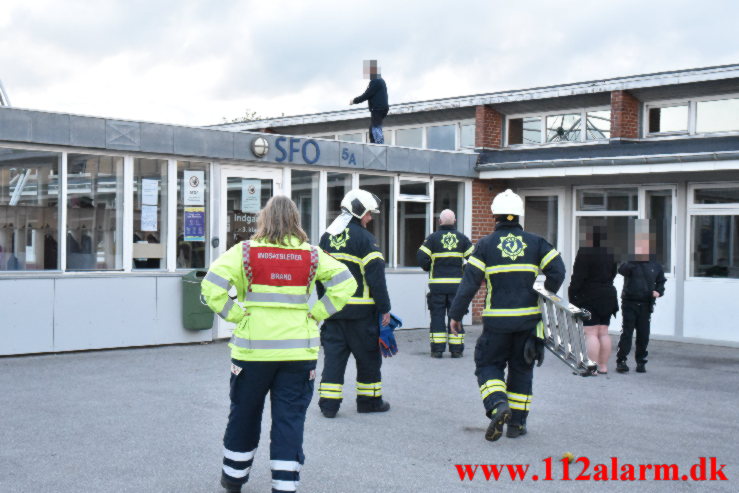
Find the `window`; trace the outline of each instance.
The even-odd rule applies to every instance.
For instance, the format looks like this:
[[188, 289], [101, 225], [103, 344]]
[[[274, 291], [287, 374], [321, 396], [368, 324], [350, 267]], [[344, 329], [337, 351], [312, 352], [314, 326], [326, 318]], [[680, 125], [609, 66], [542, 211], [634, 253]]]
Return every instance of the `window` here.
[[739, 131], [739, 98], [728, 99], [709, 101], [699, 101], [696, 105], [696, 133], [706, 133], [728, 131]]
[[722, 184], [720, 185], [702, 185], [694, 187], [689, 194], [690, 201], [688, 206], [691, 218], [691, 235], [690, 275], [694, 277], [711, 277], [739, 279], [739, 184]]
[[586, 113], [586, 140], [601, 140], [610, 138], [611, 120], [611, 110], [602, 110], [600, 111], [592, 111]]
[[638, 211], [638, 196], [636, 188], [595, 188], [586, 190], [579, 190], [577, 194], [577, 209], [581, 211]]
[[291, 197], [297, 206], [300, 214], [301, 222], [301, 226], [308, 236], [311, 243], [317, 244], [320, 239], [320, 235], [318, 217], [319, 172], [311, 171], [291, 170]]
[[661, 264], [666, 274], [672, 271], [671, 245], [672, 241], [673, 211], [672, 207], [673, 195], [672, 190], [647, 190], [645, 195], [646, 205], [646, 213], [649, 220], [649, 230], [655, 240], [651, 246], [651, 253], [655, 255], [655, 260]]
[[134, 203], [134, 230], [132, 254], [133, 258], [133, 269], [158, 269], [166, 267], [167, 209], [167, 160], [136, 158], [134, 162], [134, 177], [133, 181]]
[[118, 157], [76, 154], [68, 154], [67, 189], [67, 234], [66, 238], [67, 270], [105, 270], [122, 269], [123, 171], [123, 158]]
[[417, 126], [417, 128], [395, 129], [395, 145], [404, 147], [423, 148], [423, 128]]
[[606, 238], [601, 240], [600, 245], [610, 249], [613, 254], [616, 261], [620, 263], [629, 259], [629, 253], [633, 251], [633, 245], [631, 245], [633, 238], [634, 221], [637, 215], [633, 216], [582, 216], [577, 218], [577, 228], [578, 248], [592, 246], [587, 239], [588, 235], [591, 234], [596, 227], [607, 233]]
[[206, 268], [207, 253], [208, 227], [210, 218], [209, 207], [209, 163], [186, 161], [177, 161], [177, 237], [178, 241], [176, 267], [181, 268]]
[[541, 137], [542, 133], [541, 129], [542, 117], [526, 117], [524, 118], [515, 118], [509, 120], [508, 145], [523, 144], [539, 144], [542, 142]]
[[427, 143], [426, 147], [429, 149], [442, 150], [456, 150], [455, 136], [456, 126], [454, 125], [442, 125], [440, 126], [433, 126], [427, 127]]
[[398, 257], [397, 266], [402, 267], [416, 267], [416, 251], [429, 233], [429, 219], [430, 209], [429, 182], [406, 180], [399, 180], [400, 192], [397, 205]]
[[393, 212], [392, 205], [392, 186], [393, 178], [385, 176], [363, 175], [359, 174], [359, 188], [363, 189], [376, 195], [380, 200], [380, 214], [373, 214], [373, 219], [367, 226], [368, 230], [375, 236], [387, 263], [391, 264], [390, 249], [390, 221]]
[[549, 243], [555, 247], [558, 245], [558, 195], [532, 195], [530, 196], [525, 196], [524, 207], [524, 224], [527, 231], [534, 233], [546, 239]]
[[460, 148], [475, 148], [475, 123], [471, 124], [462, 124], [460, 128]]
[[358, 142], [360, 143], [364, 141], [364, 132], [357, 132], [353, 133], [338, 134], [338, 141]]
[[464, 184], [460, 182], [435, 180], [433, 185], [434, 187], [434, 196], [433, 209], [434, 225], [438, 224], [438, 220], [441, 212], [445, 209], [450, 209], [455, 213], [457, 221], [456, 229], [463, 231], [464, 211]]
[[547, 138], [547, 142], [576, 142], [581, 140], [581, 125], [582, 119], [579, 113], [568, 114], [552, 115], [546, 117]]
[[339, 214], [341, 210], [341, 202], [346, 193], [352, 188], [352, 175], [345, 173], [339, 173], [327, 172], [327, 211], [326, 218], [327, 222], [326, 226], [330, 225]]
[[680, 105], [650, 108], [648, 112], [649, 117], [648, 126], [648, 131], [650, 134], [657, 133], [683, 133], [688, 131], [688, 103]]
[[60, 154], [50, 152], [0, 149], [0, 271], [59, 270], [59, 172]]

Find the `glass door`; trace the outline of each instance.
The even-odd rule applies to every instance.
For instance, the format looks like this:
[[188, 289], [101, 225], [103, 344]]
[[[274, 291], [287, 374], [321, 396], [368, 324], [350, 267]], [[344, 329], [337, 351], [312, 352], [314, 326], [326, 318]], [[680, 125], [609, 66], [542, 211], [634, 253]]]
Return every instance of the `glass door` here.
[[[256, 230], [256, 223], [259, 213], [273, 195], [282, 192], [282, 171], [278, 169], [269, 169], [222, 166], [221, 170], [220, 187], [219, 225], [218, 234], [214, 235], [220, 239], [216, 249], [219, 256], [227, 250], [242, 241], [249, 240]], [[216, 317], [218, 321], [217, 338], [231, 337], [235, 325]], [[235, 296], [235, 291], [230, 294]]]

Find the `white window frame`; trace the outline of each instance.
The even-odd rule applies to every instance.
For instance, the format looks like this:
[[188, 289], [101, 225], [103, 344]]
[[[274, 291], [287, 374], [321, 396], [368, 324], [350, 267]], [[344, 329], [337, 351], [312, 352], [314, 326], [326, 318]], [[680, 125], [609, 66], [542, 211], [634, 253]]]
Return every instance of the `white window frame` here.
[[[697, 103], [701, 102], [718, 101], [732, 99], [739, 99], [739, 93], [735, 93], [689, 98], [672, 99], [643, 103], [643, 108], [644, 122], [641, 134], [643, 138], [672, 138], [689, 136], [694, 137], [709, 137], [730, 136], [739, 135], [739, 130], [733, 130], [714, 132], [707, 132], [699, 133], [696, 131], [697, 119]], [[688, 104], [688, 122], [687, 131], [650, 133], [648, 127], [648, 121], [649, 109], [679, 106], [683, 106]]]
[[709, 282], [727, 282], [739, 284], [739, 279], [733, 278], [716, 278], [696, 276], [692, 275], [691, 262], [693, 243], [694, 239], [693, 216], [720, 216], [725, 215], [730, 216], [739, 215], [739, 204], [696, 204], [694, 201], [694, 193], [696, 189], [707, 188], [739, 188], [739, 182], [696, 182], [688, 184], [687, 210], [688, 214], [688, 219], [686, 227], [687, 231], [687, 239], [685, 263], [686, 280], [692, 281]]
[[428, 150], [432, 150], [442, 152], [452, 152], [460, 149], [460, 126], [458, 121], [454, 121], [450, 122], [435, 122], [432, 124], [428, 124], [423, 127], [424, 137], [424, 149], [428, 149], [428, 139], [428, 135], [429, 129], [437, 127], [452, 127], [454, 134], [454, 142], [453, 149], [430, 149]]
[[[530, 148], [538, 148], [544, 146], [557, 146], [578, 145], [608, 142], [609, 139], [601, 139], [587, 140], [586, 127], [587, 117], [587, 113], [598, 111], [612, 111], [610, 105], [598, 106], [580, 108], [582, 107], [544, 112], [512, 114], [506, 116], [504, 142], [504, 147], [515, 149]], [[576, 114], [579, 113], [581, 117], [580, 137], [578, 141], [564, 142], [547, 142], [547, 130], [546, 121], [547, 117], [566, 114]], [[539, 144], [509, 144], [510, 128], [510, 119], [540, 118], [540, 140]]]
[[460, 120], [457, 125], [457, 150], [474, 150], [476, 146], [475, 145], [475, 132], [473, 132], [473, 141], [471, 146], [463, 146], [461, 134], [462, 128], [464, 126], [472, 125], [476, 129], [476, 119], [466, 119], [464, 120]]
[[[557, 196], [557, 244], [553, 246], [561, 253], [564, 248], [565, 231], [564, 226], [565, 219], [564, 215], [565, 199], [566, 194], [564, 187], [555, 187], [553, 188], [535, 188], [521, 189], [516, 192], [521, 196], [525, 207], [525, 201], [527, 197], [540, 197]], [[526, 216], [524, 215], [520, 220], [522, 227], [526, 228], [525, 223]]]

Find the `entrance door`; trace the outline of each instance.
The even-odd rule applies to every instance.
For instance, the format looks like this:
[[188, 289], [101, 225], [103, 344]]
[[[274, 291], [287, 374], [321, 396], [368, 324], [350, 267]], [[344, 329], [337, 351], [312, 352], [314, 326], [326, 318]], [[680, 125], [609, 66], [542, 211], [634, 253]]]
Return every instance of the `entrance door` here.
[[[222, 166], [220, 170], [220, 183], [219, 226], [217, 235], [220, 239], [216, 255], [220, 255], [239, 242], [250, 239], [256, 229], [256, 221], [260, 211], [271, 197], [282, 190], [282, 171], [278, 169], [269, 169]], [[216, 317], [218, 321], [217, 338], [231, 337], [235, 325]], [[234, 290], [231, 294], [236, 295]]]

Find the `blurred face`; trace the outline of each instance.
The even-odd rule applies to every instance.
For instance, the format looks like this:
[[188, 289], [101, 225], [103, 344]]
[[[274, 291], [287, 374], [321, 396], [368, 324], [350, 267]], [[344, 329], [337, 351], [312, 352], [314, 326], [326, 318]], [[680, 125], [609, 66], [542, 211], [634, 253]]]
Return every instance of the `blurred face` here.
[[374, 75], [379, 74], [379, 68], [376, 60], [364, 60], [363, 65], [363, 74], [365, 79], [370, 79]]
[[362, 226], [366, 228], [367, 224], [372, 221], [373, 217], [371, 212], [367, 212], [361, 219], [360, 221]]
[[641, 258], [648, 257], [650, 252], [649, 243], [649, 237], [640, 235], [637, 238], [635, 242], [635, 248], [634, 252], [637, 258]]

